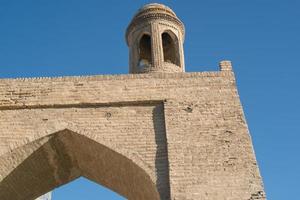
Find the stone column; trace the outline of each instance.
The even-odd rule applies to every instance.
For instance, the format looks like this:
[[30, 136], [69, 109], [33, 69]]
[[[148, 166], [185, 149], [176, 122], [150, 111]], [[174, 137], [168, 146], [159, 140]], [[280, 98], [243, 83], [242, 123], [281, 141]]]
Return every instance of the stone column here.
[[159, 69], [158, 68], [162, 67], [163, 57], [162, 46], [161, 37], [159, 29], [159, 24], [157, 23], [152, 23], [151, 26], [152, 44], [152, 64], [155, 71]]
[[180, 63], [180, 67], [182, 68], [182, 72], [185, 72], [185, 65], [184, 56], [183, 41], [184, 39], [181, 34], [178, 34], [179, 51]]

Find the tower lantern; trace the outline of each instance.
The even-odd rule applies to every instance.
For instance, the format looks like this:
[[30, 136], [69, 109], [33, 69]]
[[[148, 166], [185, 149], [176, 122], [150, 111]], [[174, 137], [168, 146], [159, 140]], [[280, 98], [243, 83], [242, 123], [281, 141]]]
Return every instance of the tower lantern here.
[[185, 32], [183, 24], [172, 10], [168, 7], [161, 4], [154, 3], [152, 4], [148, 4], [142, 7], [134, 16], [126, 31], [126, 39], [129, 50], [129, 73], [140, 73], [163, 72], [169, 73], [176, 72], [185, 72], [184, 63], [184, 58], [183, 45]]

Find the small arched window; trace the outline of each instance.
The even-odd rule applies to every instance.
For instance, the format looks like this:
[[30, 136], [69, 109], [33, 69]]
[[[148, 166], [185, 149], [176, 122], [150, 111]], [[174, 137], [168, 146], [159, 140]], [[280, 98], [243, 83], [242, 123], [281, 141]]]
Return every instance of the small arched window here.
[[166, 32], [165, 31], [162, 35], [162, 42], [164, 58], [164, 62], [172, 63], [178, 66], [180, 66], [179, 57], [178, 41], [176, 35], [172, 33]]
[[141, 38], [139, 42], [139, 59], [138, 66], [141, 67], [145, 66], [150, 65], [152, 60], [151, 47], [151, 37], [149, 35], [145, 34], [141, 37]]

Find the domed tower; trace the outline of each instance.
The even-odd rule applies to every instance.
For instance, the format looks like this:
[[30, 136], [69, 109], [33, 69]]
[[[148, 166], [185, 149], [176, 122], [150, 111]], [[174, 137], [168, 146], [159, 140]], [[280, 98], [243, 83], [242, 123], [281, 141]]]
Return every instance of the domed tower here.
[[170, 8], [164, 5], [154, 3], [152, 4], [148, 4], [142, 7], [134, 16], [126, 31], [126, 39], [129, 50], [129, 73], [136, 73], [163, 72], [171, 73], [174, 72], [185, 72], [183, 45], [185, 33], [184, 25]]

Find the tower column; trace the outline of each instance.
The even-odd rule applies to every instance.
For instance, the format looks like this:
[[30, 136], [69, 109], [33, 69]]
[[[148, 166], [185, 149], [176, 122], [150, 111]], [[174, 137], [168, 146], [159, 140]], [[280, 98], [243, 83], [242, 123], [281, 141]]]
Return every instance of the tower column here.
[[179, 45], [180, 59], [180, 64], [183, 72], [185, 72], [185, 65], [184, 54], [183, 43], [184, 37], [183, 39], [181, 35], [179, 35]]
[[135, 14], [126, 31], [126, 41], [130, 50], [129, 61], [129, 69], [130, 73], [153, 73], [151, 72], [169, 73], [184, 72], [184, 65], [183, 44], [185, 32], [184, 25], [170, 8], [161, 4], [148, 4], [143, 7]]
[[159, 25], [158, 23], [152, 23], [151, 27], [152, 37], [152, 55], [153, 71], [157, 71], [160, 68], [162, 68], [163, 62], [163, 57], [162, 42], [160, 34]]

